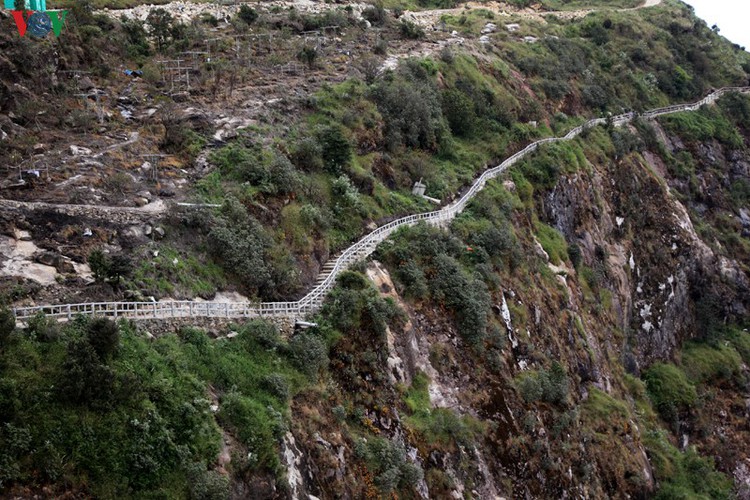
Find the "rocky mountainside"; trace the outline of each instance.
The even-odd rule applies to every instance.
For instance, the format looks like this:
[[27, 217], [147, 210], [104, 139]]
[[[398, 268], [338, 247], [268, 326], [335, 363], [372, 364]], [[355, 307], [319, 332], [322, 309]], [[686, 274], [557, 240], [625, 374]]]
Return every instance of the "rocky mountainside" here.
[[[750, 96], [729, 92], [714, 105], [659, 118], [590, 128], [572, 141], [547, 144], [486, 186], [457, 218], [442, 228], [419, 225], [404, 229], [380, 245], [371, 259], [342, 274], [322, 310], [293, 332], [261, 320], [167, 329], [164, 324], [79, 317], [59, 324], [42, 316], [17, 327], [10, 308], [0, 312], [0, 497], [341, 498], [750, 498]], [[563, 4], [550, 2], [352, 5], [272, 2], [240, 7], [179, 4], [95, 13], [85, 2], [75, 8], [60, 39], [19, 39], [14, 32], [0, 33], [4, 63], [0, 64], [0, 177], [0, 298], [7, 307], [109, 300], [288, 300], [305, 293], [329, 257], [377, 225], [403, 215], [434, 209], [434, 202], [410, 193], [417, 180], [443, 205], [456, 198], [479, 173], [539, 138], [562, 135], [587, 119], [697, 100], [713, 88], [748, 85], [750, 55], [712, 31], [679, 1]]]

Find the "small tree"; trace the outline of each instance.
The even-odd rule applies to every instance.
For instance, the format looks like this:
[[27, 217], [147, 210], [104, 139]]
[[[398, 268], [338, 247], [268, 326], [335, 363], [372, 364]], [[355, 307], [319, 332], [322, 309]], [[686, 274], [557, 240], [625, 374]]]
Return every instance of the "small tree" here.
[[107, 277], [109, 273], [109, 264], [106, 256], [101, 249], [95, 249], [89, 254], [88, 263], [96, 281], [103, 282]]
[[163, 8], [157, 8], [150, 11], [146, 19], [146, 23], [150, 26], [149, 34], [155, 38], [160, 51], [162, 47], [168, 40], [172, 31], [173, 25], [173, 16]]
[[302, 48], [300, 52], [297, 55], [298, 60], [306, 64], [310, 69], [314, 68], [316, 62], [318, 57], [318, 52], [316, 48], [307, 46]]
[[245, 23], [249, 25], [256, 21], [258, 17], [258, 13], [252, 8], [245, 4], [240, 6], [238, 14], [238, 18], [245, 22]]
[[367, 84], [371, 84], [374, 83], [377, 77], [380, 65], [379, 61], [376, 57], [370, 56], [365, 56], [359, 63], [359, 69], [362, 73]]
[[322, 156], [327, 169], [332, 173], [339, 173], [348, 166], [351, 158], [352, 150], [351, 145], [347, 139], [341, 126], [331, 126], [322, 130], [319, 135], [319, 139], [322, 149]]
[[92, 347], [101, 361], [109, 359], [115, 352], [119, 343], [119, 328], [112, 320], [105, 318], [96, 318], [89, 324], [87, 333], [89, 342]]
[[63, 365], [63, 374], [60, 383], [60, 394], [64, 399], [73, 403], [89, 405], [98, 404], [105, 404], [112, 399], [114, 384], [114, 372], [107, 366], [102, 364], [96, 352], [87, 339], [72, 340], [68, 346], [67, 358]]
[[117, 285], [119, 285], [122, 279], [130, 275], [132, 271], [132, 262], [126, 255], [115, 255], [110, 259], [108, 277]]

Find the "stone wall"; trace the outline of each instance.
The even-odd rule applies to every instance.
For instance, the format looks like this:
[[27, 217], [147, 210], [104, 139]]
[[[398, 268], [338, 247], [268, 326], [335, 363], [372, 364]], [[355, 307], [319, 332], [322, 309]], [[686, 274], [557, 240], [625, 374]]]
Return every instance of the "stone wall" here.
[[[182, 328], [189, 327], [194, 327], [202, 329], [208, 332], [211, 337], [223, 337], [228, 335], [231, 331], [231, 327], [235, 325], [239, 326], [245, 322], [240, 318], [218, 318], [195, 317], [191, 318], [147, 319], [135, 320], [136, 328], [145, 335], [150, 335], [155, 337], [167, 333], [178, 333]], [[277, 325], [283, 338], [289, 338], [294, 330], [295, 321], [289, 318], [269, 317], [265, 320]]]

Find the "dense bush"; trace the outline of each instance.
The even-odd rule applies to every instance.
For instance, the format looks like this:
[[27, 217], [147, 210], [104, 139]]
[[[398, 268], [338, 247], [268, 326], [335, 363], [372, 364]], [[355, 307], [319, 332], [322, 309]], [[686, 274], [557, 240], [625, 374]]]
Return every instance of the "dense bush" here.
[[212, 154], [210, 158], [223, 174], [234, 180], [241, 182], [247, 182], [257, 187], [260, 192], [270, 195], [279, 195], [292, 193], [299, 189], [301, 182], [298, 174], [289, 159], [279, 151], [264, 149], [258, 146], [247, 147], [243, 145], [235, 143], [220, 149]]
[[300, 140], [294, 144], [291, 155], [291, 160], [297, 168], [306, 171], [317, 171], [322, 169], [324, 165], [322, 148], [318, 139], [311, 137], [307, 137]]
[[385, 120], [385, 133], [386, 147], [393, 151], [403, 146], [435, 150], [444, 138], [446, 132], [440, 102], [435, 84], [423, 68], [415, 62], [399, 67], [397, 74], [383, 79], [373, 86], [372, 96]]
[[249, 25], [254, 23], [258, 19], [258, 14], [256, 10], [250, 7], [246, 4], [241, 4], [239, 10], [237, 14], [238, 18], [244, 22]]
[[322, 339], [313, 334], [303, 333], [294, 336], [290, 341], [289, 347], [291, 360], [299, 370], [306, 374], [313, 379], [317, 379], [318, 373], [328, 364], [328, 358], [327, 349]]
[[336, 288], [330, 293], [323, 308], [323, 312], [332, 328], [344, 334], [354, 334], [361, 331], [368, 331], [374, 333], [381, 338], [385, 335], [386, 327], [399, 319], [400, 312], [393, 302], [384, 300], [363, 275], [355, 272], [348, 271], [339, 275]]
[[703, 108], [697, 112], [680, 113], [668, 116], [662, 119], [666, 128], [675, 133], [685, 140], [693, 142], [707, 142], [715, 138], [727, 146], [738, 148], [743, 145], [744, 141], [733, 124], [713, 108]]
[[116, 287], [126, 278], [132, 274], [133, 270], [132, 262], [128, 256], [120, 254], [113, 255], [105, 254], [102, 250], [97, 248], [89, 254], [88, 261], [94, 276], [97, 281], [107, 281]]
[[317, 134], [320, 147], [320, 154], [328, 171], [333, 174], [341, 174], [351, 161], [352, 149], [351, 145], [345, 135], [342, 126], [334, 125], [323, 129]]
[[567, 401], [569, 390], [569, 380], [564, 368], [558, 362], [554, 362], [549, 370], [541, 370], [537, 372], [531, 371], [523, 373], [516, 378], [516, 387], [523, 400], [527, 403], [532, 403], [539, 400], [558, 405], [565, 405]]
[[235, 199], [229, 198], [222, 207], [221, 213], [216, 219], [208, 236], [210, 252], [226, 271], [238, 277], [247, 291], [268, 298], [283, 296], [298, 287], [298, 273], [295, 268], [295, 263], [286, 249], [276, 244], [257, 220], [248, 213], [244, 206]]
[[449, 89], [442, 92], [441, 97], [442, 109], [446, 117], [452, 133], [459, 136], [469, 136], [474, 130], [476, 118], [473, 103], [469, 97], [461, 91], [454, 89]]
[[407, 460], [406, 452], [403, 446], [399, 443], [378, 437], [366, 440], [361, 440], [356, 443], [355, 453], [367, 463], [369, 468], [375, 476], [375, 483], [382, 493], [387, 494], [395, 490], [413, 488], [423, 479], [423, 472], [420, 466]]
[[399, 24], [400, 31], [402, 36], [408, 39], [419, 39], [424, 37], [425, 33], [423, 29], [418, 25], [408, 20], [402, 19]]
[[669, 440], [664, 432], [651, 430], [645, 433], [644, 440], [653, 469], [655, 478], [661, 483], [654, 497], [660, 500], [665, 500], [679, 498], [696, 498], [727, 499], [732, 498], [732, 481], [725, 475], [716, 470], [712, 459], [701, 457], [696, 451], [694, 447], [690, 447], [684, 452], [680, 452]]
[[483, 340], [488, 323], [488, 311], [491, 304], [490, 297], [486, 285], [480, 279], [471, 279], [466, 277], [455, 259], [446, 255], [440, 255], [435, 258], [430, 284], [433, 296], [437, 300], [444, 302], [456, 315], [459, 332], [464, 339], [471, 344], [477, 344]]
[[89, 343], [101, 361], [106, 361], [115, 354], [119, 344], [119, 328], [112, 320], [105, 318], [94, 318], [89, 324], [87, 330], [87, 337]]
[[745, 128], [750, 128], [750, 99], [745, 95], [736, 92], [732, 92], [723, 96], [718, 102], [719, 105], [723, 112], [733, 120], [738, 125]]
[[477, 276], [469, 275], [456, 257], [463, 255], [466, 248], [459, 240], [445, 232], [425, 226], [416, 226], [400, 233], [393, 243], [379, 248], [379, 258], [394, 267], [396, 276], [408, 294], [421, 298], [428, 290], [431, 298], [446, 305], [455, 316], [457, 327], [463, 339], [471, 344], [478, 344], [483, 340], [489, 323], [488, 312], [491, 303], [487, 285]]

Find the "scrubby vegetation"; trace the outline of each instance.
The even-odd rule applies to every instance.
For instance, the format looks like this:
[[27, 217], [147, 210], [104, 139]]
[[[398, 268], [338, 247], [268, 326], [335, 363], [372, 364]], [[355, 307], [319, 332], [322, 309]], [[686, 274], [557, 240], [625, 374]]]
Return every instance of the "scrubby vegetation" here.
[[11, 488], [18, 483], [32, 487], [55, 483], [100, 497], [151, 496], [222, 498], [228, 494], [228, 478], [213, 469], [222, 444], [222, 432], [232, 434], [247, 451], [243, 459], [232, 462], [232, 474], [241, 475], [256, 469], [279, 475], [278, 443], [287, 425], [289, 397], [317, 380], [317, 371], [325, 365], [325, 346], [312, 335], [297, 337], [287, 344], [272, 325], [255, 321], [237, 329], [239, 334], [233, 341], [211, 339], [202, 331], [193, 328], [149, 342], [128, 324], [80, 318], [56, 331], [38, 324], [5, 340], [1, 354], [0, 400], [4, 409], [0, 428], [2, 487]]
[[[372, 287], [361, 266], [342, 274], [311, 328], [282, 339], [274, 326], [261, 322], [230, 326], [233, 338], [216, 338], [194, 328], [148, 340], [130, 324], [78, 319], [63, 327], [40, 315], [18, 332], [8, 311], [0, 311], [0, 493], [79, 493], [83, 496], [223, 498], [231, 487], [268, 485], [279, 494], [287, 488], [280, 443], [292, 432], [323, 497], [413, 497], [425, 485], [433, 496], [540, 496], [585, 491], [591, 496], [730, 497], [729, 461], [719, 461], [709, 408], [729, 409], [720, 425], [731, 428], [750, 360], [750, 335], [732, 324], [743, 304], [732, 294], [731, 265], [720, 283], [682, 251], [687, 238], [671, 220], [677, 199], [688, 210], [698, 234], [718, 257], [746, 272], [750, 247], [740, 215], [750, 197], [742, 156], [750, 128], [750, 98], [730, 93], [715, 106], [629, 127], [599, 126], [573, 141], [545, 146], [515, 165], [504, 180], [490, 183], [448, 227], [406, 227], [380, 246], [375, 256], [388, 269], [407, 311], [400, 310], [389, 286]], [[156, 115], [143, 119], [138, 141], [173, 155], [161, 175], [196, 182], [180, 196], [220, 206], [170, 211], [159, 231], [131, 237], [145, 241], [128, 260], [113, 251], [117, 235], [94, 234], [80, 261], [87, 259], [96, 282], [89, 288], [106, 297], [211, 298], [219, 291], [238, 290], [254, 301], [298, 298], [314, 281], [322, 263], [375, 226], [399, 216], [436, 208], [410, 192], [415, 181], [426, 182], [428, 195], [447, 202], [483, 170], [538, 138], [563, 134], [587, 118], [696, 99], [711, 88], [746, 82], [750, 59], [674, 2], [636, 13], [601, 11], [579, 19], [519, 20], [519, 34], [500, 28], [481, 50], [446, 49], [429, 57], [405, 58], [394, 71], [378, 72], [384, 55], [434, 35], [384, 8], [397, 6], [393, 0], [365, 8], [370, 31], [344, 6], [315, 14], [243, 5], [221, 30], [229, 34], [195, 70], [195, 92], [203, 103], [255, 106], [245, 91], [264, 68], [249, 70], [230, 56], [248, 49], [233, 35], [270, 34], [283, 41], [307, 31], [336, 25], [345, 44], [377, 32], [371, 55], [305, 46], [266, 55], [268, 69], [297, 61], [306, 66], [293, 91], [276, 100], [261, 94], [265, 110], [229, 136], [214, 135], [216, 117], [179, 111], [154, 60], [201, 48], [221, 21], [209, 14], [184, 25], [163, 10], [153, 9], [144, 24], [93, 14], [91, 4], [77, 2], [67, 44], [38, 43], [32, 62], [17, 67], [3, 101], [22, 133], [3, 142], [0, 154], [14, 160], [34, 154], [43, 126], [62, 127], [82, 135], [99, 133], [93, 111], [78, 108], [63, 118], [37, 96], [15, 91], [37, 62], [58, 49], [61, 69], [89, 65], [99, 82], [115, 82], [114, 60], [144, 70], [139, 86]], [[659, 351], [648, 334], [664, 311], [632, 303], [671, 292], [690, 306], [672, 344]], [[133, 196], [134, 150], [110, 157], [122, 170], [101, 179], [114, 205]], [[489, 9], [467, 8], [440, 20], [472, 40], [487, 22], [500, 22]], [[542, 8], [632, 7], [635, 1], [547, 1]], [[452, 0], [397, 3], [401, 8], [454, 7]], [[25, 59], [31, 49], [24, 42], [9, 44], [9, 61]], [[58, 85], [36, 74], [34, 84], [58, 100]], [[107, 122], [107, 133], [128, 131], [120, 117]], [[685, 434], [696, 444], [680, 451], [676, 437]], [[3, 301], [25, 288], [15, 284], [2, 292]], [[675, 247], [656, 228], [674, 228]], [[486, 477], [496, 478], [495, 491], [481, 489]], [[656, 286], [648, 278], [669, 268]], [[174, 196], [155, 181], [152, 191]]]

